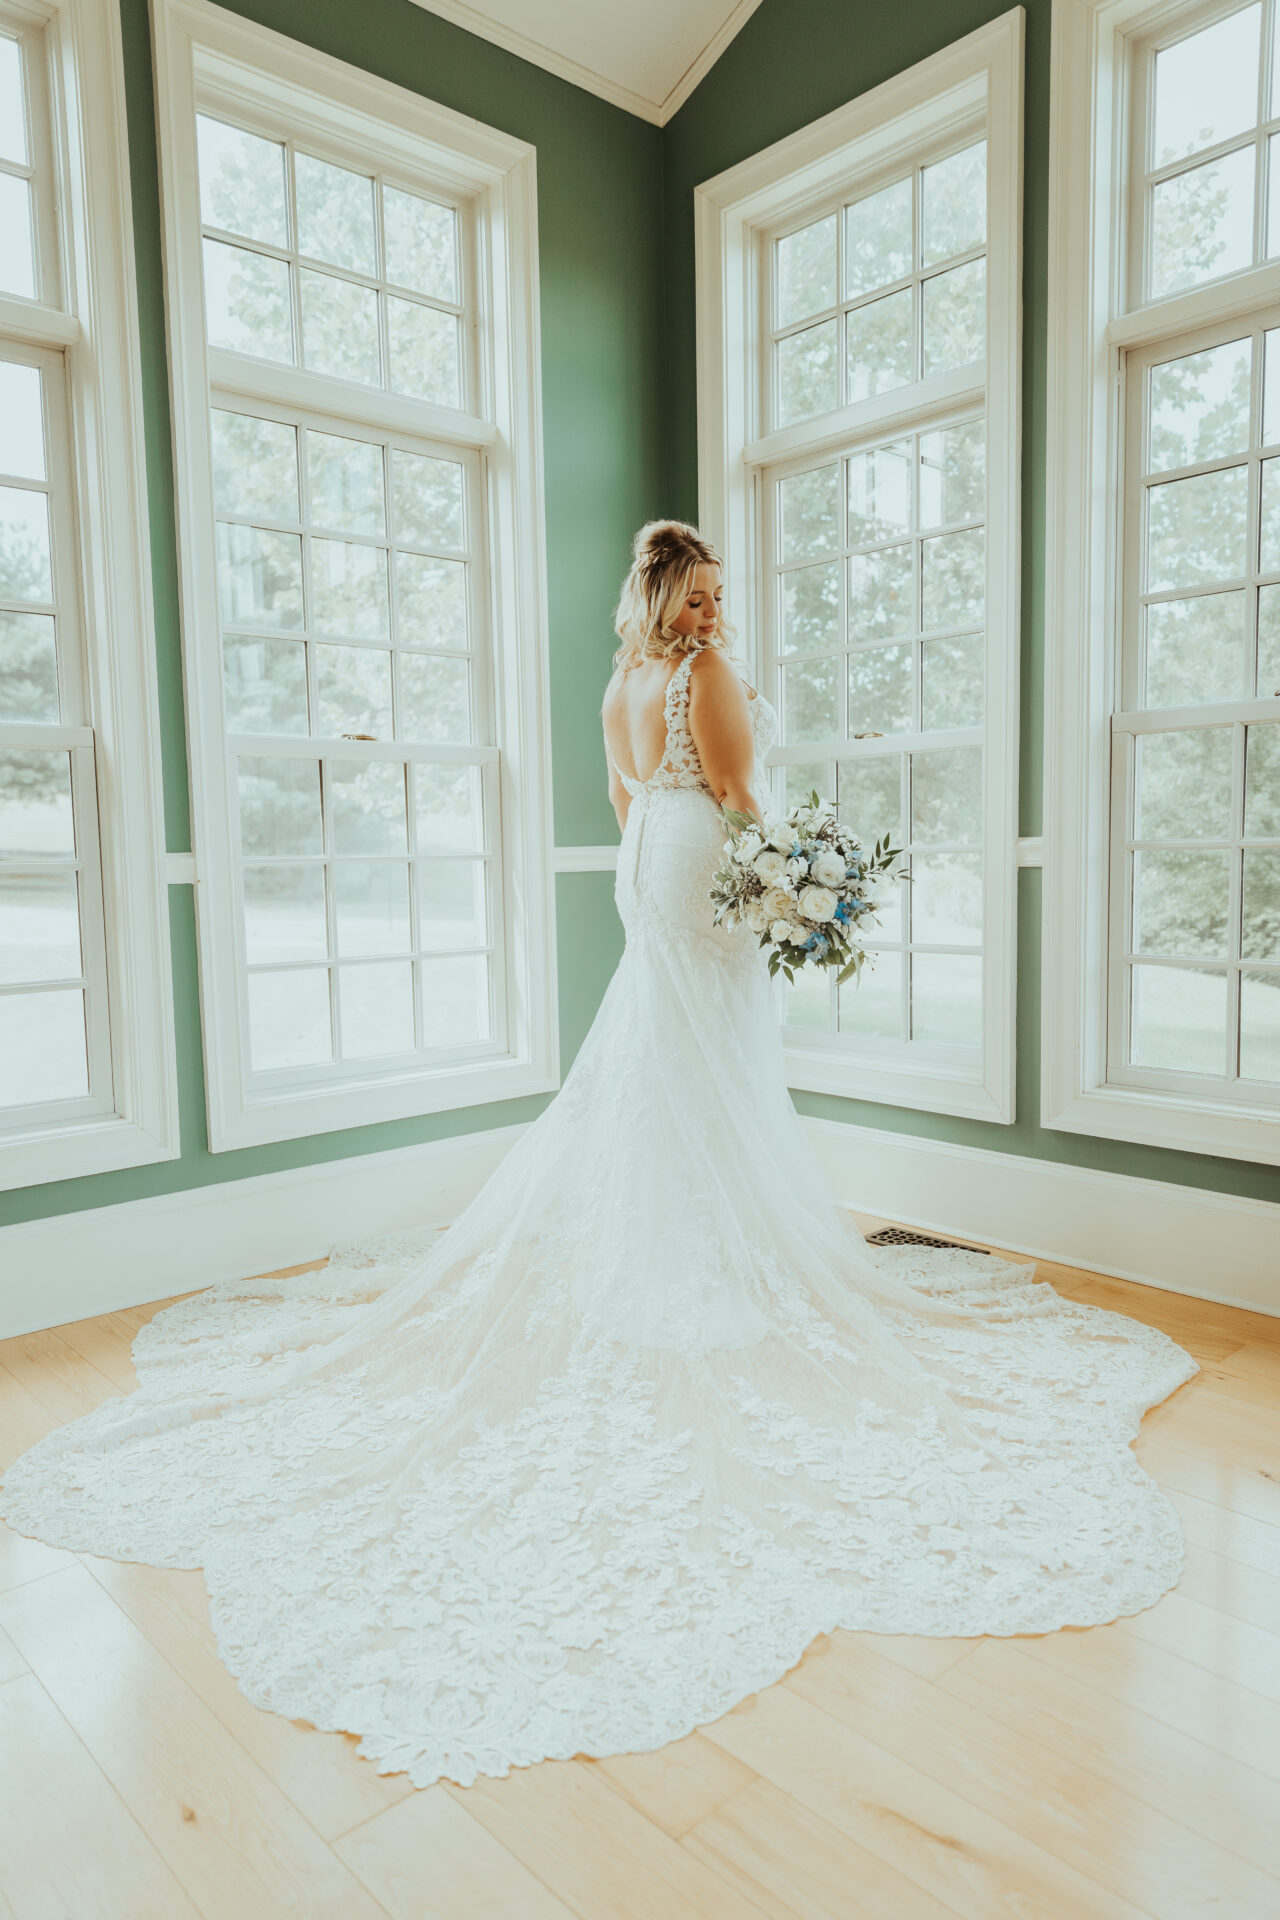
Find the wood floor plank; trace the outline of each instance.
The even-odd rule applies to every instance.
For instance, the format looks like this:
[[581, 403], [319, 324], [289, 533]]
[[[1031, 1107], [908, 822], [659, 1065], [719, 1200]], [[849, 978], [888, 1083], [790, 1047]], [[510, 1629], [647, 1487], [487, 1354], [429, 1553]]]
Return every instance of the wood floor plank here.
[[[1167, 1817], [1069, 1751], [1065, 1740], [1050, 1744], [984, 1709], [971, 1693], [959, 1708], [945, 1687], [971, 1663], [962, 1661], [940, 1685], [906, 1675], [848, 1637], [835, 1634], [823, 1655], [788, 1674], [785, 1686], [928, 1776], [1088, 1878], [1097, 1878], [1138, 1906], [1153, 1903], [1162, 1920], [1197, 1920], [1221, 1914], [1224, 1897], [1239, 1911], [1265, 1913], [1270, 1904], [1280, 1913], [1280, 1882], [1219, 1844]], [[1035, 1779], [1035, 1795], [1026, 1793], [1029, 1779]]]
[[1232, 1759], [1199, 1740], [1141, 1712], [1052, 1665], [1029, 1656], [1022, 1641], [991, 1640], [940, 1680], [942, 1690], [975, 1711], [999, 1718], [1030, 1741], [1040, 1743], [1096, 1775], [1110, 1789], [1137, 1800], [1274, 1877], [1280, 1913], [1280, 1793], [1276, 1779]]
[[1247, 1342], [1226, 1359], [1220, 1367], [1224, 1373], [1234, 1376], [1249, 1374], [1271, 1383], [1274, 1387], [1276, 1404], [1280, 1404], [1280, 1348], [1274, 1343]]
[[708, 1735], [780, 1789], [835, 1826], [965, 1920], [1127, 1920], [1151, 1920], [1151, 1913], [1070, 1867], [923, 1772], [824, 1711], [783, 1682], [736, 1709], [708, 1730]]
[[1145, 1416], [1144, 1430], [1197, 1453], [1218, 1445], [1272, 1473], [1280, 1473], [1280, 1410], [1275, 1413], [1243, 1404], [1217, 1389], [1217, 1384], [1201, 1376], [1183, 1385], [1176, 1393]]
[[57, 1417], [35, 1397], [21, 1380], [4, 1366], [0, 1364], [0, 1478], [7, 1466], [59, 1423]]
[[75, 1556], [71, 1553], [18, 1533], [4, 1522], [0, 1522], [0, 1592], [19, 1586], [75, 1564]]
[[1185, 1491], [1167, 1486], [1166, 1491], [1182, 1522], [1186, 1540], [1196, 1546], [1260, 1572], [1274, 1580], [1280, 1577], [1280, 1526], [1237, 1513]]
[[466, 1790], [448, 1783], [447, 1790], [582, 1920], [673, 1920], [760, 1920], [760, 1909], [647, 1819], [584, 1765], [571, 1760], [515, 1769], [504, 1779], [483, 1778]]
[[130, 1352], [133, 1336], [117, 1324], [113, 1325], [110, 1315], [66, 1324], [57, 1329], [58, 1337], [83, 1359], [107, 1377], [124, 1393], [133, 1393], [138, 1383]]
[[414, 1792], [407, 1775], [381, 1775], [355, 1751], [359, 1739], [340, 1732], [323, 1732], [251, 1705], [219, 1657], [209, 1619], [208, 1596], [200, 1570], [173, 1570], [85, 1555], [82, 1562], [139, 1629], [323, 1838], [331, 1840]]
[[27, 1663], [10, 1637], [0, 1629], [0, 1684], [30, 1671]]
[[29, 1673], [0, 1686], [0, 1855], [5, 1893], [17, 1920], [162, 1920], [199, 1920], [200, 1913], [34, 1675]]
[[1176, 1591], [1183, 1597], [1213, 1608], [1237, 1620], [1271, 1633], [1280, 1628], [1280, 1580], [1256, 1567], [1212, 1551], [1189, 1540], [1186, 1547], [1184, 1571]]
[[53, 1332], [40, 1332], [21, 1336], [6, 1343], [8, 1354], [5, 1364], [34, 1398], [52, 1414], [57, 1424], [67, 1424], [96, 1407], [108, 1398], [119, 1396], [121, 1390]]
[[1077, 1296], [1091, 1298], [1098, 1304], [1167, 1329], [1184, 1325], [1205, 1336], [1234, 1342], [1237, 1347], [1248, 1342], [1280, 1347], [1280, 1317], [1230, 1306], [1188, 1295], [1073, 1269], [1054, 1268], [1050, 1263], [1043, 1263], [1050, 1273], [1061, 1272], [1076, 1276], [1066, 1282]]
[[1280, 1637], [1191, 1597], [1183, 1590], [1174, 1590], [1149, 1609], [1124, 1621], [1126, 1630], [1273, 1701], [1280, 1701]]
[[597, 1760], [583, 1758], [582, 1764], [602, 1777], [647, 1818], [675, 1839], [680, 1837], [724, 1801], [750, 1783], [756, 1776], [697, 1731], [684, 1739], [654, 1752], [623, 1755]]
[[1134, 1450], [1141, 1463], [1163, 1487], [1190, 1494], [1231, 1512], [1280, 1528], [1280, 1478], [1270, 1476], [1259, 1466], [1237, 1463], [1217, 1450], [1211, 1454], [1187, 1452], [1163, 1439], [1141, 1434]]
[[690, 1830], [681, 1843], [757, 1904], [773, 1920], [849, 1920], [854, 1914], [882, 1920], [953, 1920], [954, 1912], [865, 1847], [766, 1780], [755, 1779]]
[[573, 1913], [457, 1801], [439, 1786], [412, 1792], [409, 1798], [375, 1816], [335, 1842], [335, 1851], [394, 1920], [572, 1920]]
[[858, 1633], [852, 1637], [865, 1641], [871, 1649], [923, 1678], [934, 1679], [950, 1669], [981, 1643], [980, 1639]]
[[206, 1920], [244, 1920], [244, 1915], [305, 1916], [314, 1920], [374, 1920], [379, 1906], [273, 1783], [83, 1566], [78, 1565], [0, 1595], [0, 1619], [52, 1699]]

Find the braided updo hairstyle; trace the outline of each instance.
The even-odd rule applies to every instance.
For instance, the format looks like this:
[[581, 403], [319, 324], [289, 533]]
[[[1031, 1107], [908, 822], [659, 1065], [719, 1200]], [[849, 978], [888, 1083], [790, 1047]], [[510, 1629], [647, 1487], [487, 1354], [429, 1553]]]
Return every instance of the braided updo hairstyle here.
[[710, 637], [672, 631], [667, 622], [677, 615], [688, 594], [695, 569], [702, 562], [722, 566], [720, 555], [694, 526], [676, 519], [650, 520], [638, 530], [633, 543], [633, 561], [624, 580], [615, 613], [615, 629], [622, 643], [614, 656], [614, 666], [624, 672], [646, 659], [668, 657], [710, 645], [725, 650], [735, 631], [721, 614]]

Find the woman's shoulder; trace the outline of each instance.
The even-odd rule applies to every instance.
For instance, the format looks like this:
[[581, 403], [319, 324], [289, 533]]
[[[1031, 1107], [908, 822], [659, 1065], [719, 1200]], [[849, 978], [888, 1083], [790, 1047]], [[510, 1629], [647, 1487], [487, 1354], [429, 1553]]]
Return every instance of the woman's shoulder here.
[[755, 693], [747, 678], [744, 666], [721, 647], [708, 646], [699, 649], [691, 655], [691, 682], [708, 694], [715, 696], [753, 698]]

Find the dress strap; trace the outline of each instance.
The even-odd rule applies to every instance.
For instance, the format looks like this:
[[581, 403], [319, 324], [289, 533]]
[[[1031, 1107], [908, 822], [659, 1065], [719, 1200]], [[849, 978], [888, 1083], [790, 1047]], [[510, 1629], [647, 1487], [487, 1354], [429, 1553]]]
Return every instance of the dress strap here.
[[664, 701], [665, 738], [663, 764], [669, 760], [673, 736], [682, 736], [687, 730], [687, 713], [691, 673], [695, 654], [688, 653], [668, 680]]

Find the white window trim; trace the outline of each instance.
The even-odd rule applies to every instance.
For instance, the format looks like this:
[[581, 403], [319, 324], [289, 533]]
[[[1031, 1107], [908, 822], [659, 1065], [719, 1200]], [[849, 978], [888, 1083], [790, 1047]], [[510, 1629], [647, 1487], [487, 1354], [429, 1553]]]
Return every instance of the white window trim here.
[[[547, 614], [543, 511], [535, 148], [201, 0], [159, 0], [154, 16], [167, 304], [170, 324], [185, 677], [198, 880], [197, 903], [210, 1150], [217, 1151], [552, 1090], [559, 1080], [550, 783]], [[424, 1073], [418, 1068], [285, 1096], [251, 1093], [242, 1067], [229, 800], [225, 770], [209, 448], [210, 379], [219, 357], [205, 348], [195, 145], [196, 90], [220, 82], [239, 96], [256, 99], [296, 122], [320, 115], [376, 158], [420, 168], [425, 156], [438, 176], [477, 202], [481, 303], [473, 346], [482, 368], [483, 418], [361, 391], [348, 396], [353, 414], [401, 426], [486, 449], [492, 574], [489, 586], [495, 669], [495, 717], [501, 757], [501, 815], [508, 1048], [493, 1059]], [[262, 396], [342, 411], [342, 384], [293, 369], [261, 369]]]
[[1120, 371], [1124, 349], [1258, 310], [1280, 300], [1280, 262], [1125, 311], [1123, 300], [1127, 218], [1129, 39], [1175, 13], [1145, 0], [1055, 0], [1051, 67], [1050, 220], [1047, 444], [1050, 449], [1046, 549], [1046, 693], [1042, 1121], [1047, 1128], [1267, 1163], [1280, 1163], [1280, 1125], [1275, 1116], [1202, 1094], [1178, 1094], [1107, 1083], [1108, 880], [1111, 714], [1121, 707], [1117, 635], [1123, 397]]
[[45, 71], [57, 211], [59, 305], [0, 298], [0, 328], [13, 339], [65, 351], [77, 532], [74, 561], [82, 609], [88, 725], [80, 730], [96, 758], [98, 831], [104, 907], [112, 1085], [111, 1112], [3, 1133], [0, 1189], [32, 1185], [173, 1159], [180, 1153], [141, 382], [141, 371], [120, 22], [114, 0], [18, 0], [8, 11], [43, 30], [48, 54]]
[[[1020, 575], [1022, 46], [1024, 14], [1017, 6], [985, 27], [695, 189], [699, 491], [699, 522], [724, 556], [727, 600], [754, 666], [761, 660], [759, 469], [803, 445], [816, 452], [908, 418], [903, 394], [891, 393], [845, 407], [816, 435], [803, 423], [761, 436], [756, 418], [754, 333], [759, 323], [755, 233], [896, 162], [908, 167], [921, 143], [985, 118], [989, 171], [987, 420], [988, 424], [988, 658], [985, 803], [984, 1026], [981, 1073], [948, 1075], [936, 1066], [787, 1048], [788, 1079], [794, 1087], [1007, 1123], [1014, 1119], [1018, 673]], [[982, 397], [964, 370], [918, 383], [908, 394], [911, 408]]]

